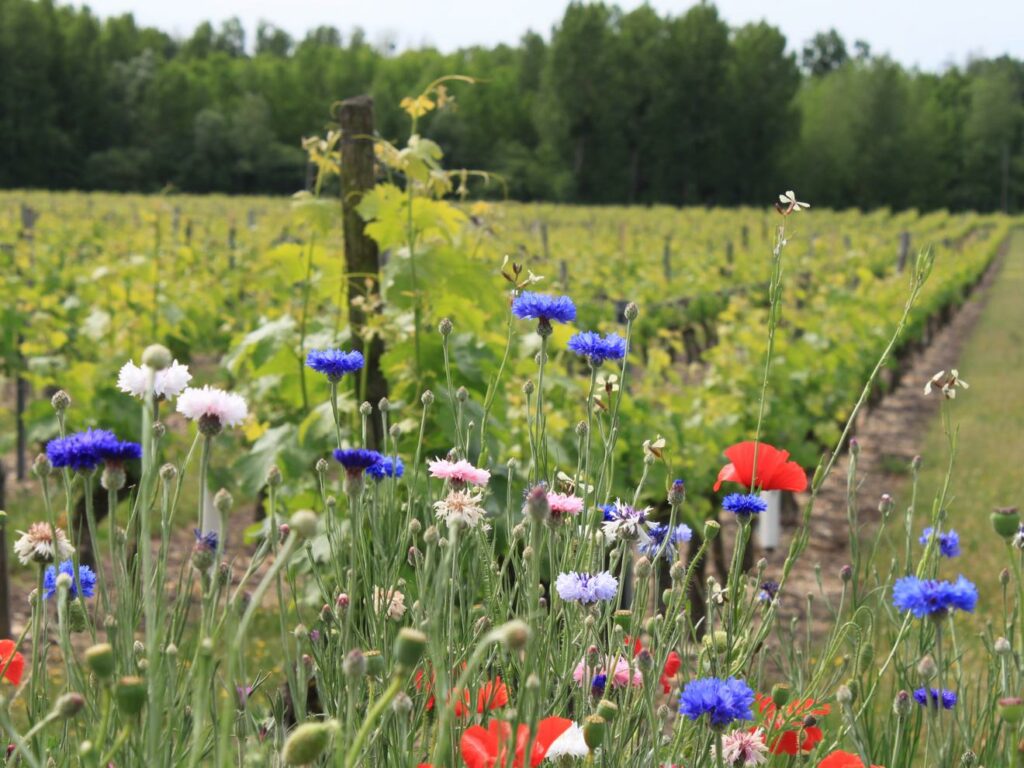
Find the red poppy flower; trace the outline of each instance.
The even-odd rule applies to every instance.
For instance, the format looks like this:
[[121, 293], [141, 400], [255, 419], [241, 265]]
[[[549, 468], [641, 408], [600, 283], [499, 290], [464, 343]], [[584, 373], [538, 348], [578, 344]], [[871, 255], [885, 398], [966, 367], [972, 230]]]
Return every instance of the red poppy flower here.
[[[831, 753], [827, 756], [818, 764], [818, 768], [865, 768], [864, 763], [858, 755], [839, 750]], [[872, 765], [871, 768], [883, 768], [880, 766]]]
[[3, 676], [14, 685], [19, 685], [23, 673], [25, 661], [23, 655], [19, 652], [17, 652], [15, 643], [9, 639], [2, 639], [0, 642], [0, 669], [5, 669]]
[[[788, 460], [789, 452], [762, 442], [745, 441], [731, 446], [724, 451], [725, 456], [732, 462], [721, 468], [713, 490], [718, 491], [723, 482], [735, 482], [752, 489], [755, 483], [760, 490], [785, 490], [797, 492], [805, 490], [807, 486], [807, 477], [805, 471], [795, 462]], [[754, 463], [755, 444], [757, 456], [757, 465], [755, 478]]]
[[[507, 746], [511, 739], [511, 724], [498, 720], [491, 720], [486, 728], [479, 725], [472, 726], [463, 733], [460, 743], [461, 754], [467, 768], [492, 768], [496, 765], [505, 766], [507, 755]], [[564, 718], [551, 717], [539, 720], [536, 735], [530, 754], [529, 766], [538, 766], [543, 760], [552, 743], [572, 725], [572, 721]], [[524, 754], [530, 739], [530, 730], [528, 725], [520, 724], [516, 736], [514, 768], [524, 768]]]
[[[477, 697], [476, 712], [479, 714], [506, 706], [509, 700], [506, 687], [499, 675], [495, 680], [489, 681], [477, 691]], [[471, 706], [470, 690], [464, 690], [462, 700], [456, 700], [453, 711], [458, 718], [468, 714]]]
[[414, 678], [414, 684], [417, 691], [425, 691], [428, 697], [425, 707], [426, 711], [431, 711], [435, 704], [435, 698], [432, 692], [434, 681], [434, 675], [432, 671], [428, 679], [422, 669], [418, 669], [415, 673]]
[[823, 734], [820, 728], [816, 726], [803, 727], [803, 720], [809, 715], [813, 715], [817, 718], [829, 714], [831, 707], [827, 704], [818, 705], [814, 700], [809, 698], [787, 704], [782, 714], [777, 714], [775, 705], [769, 696], [757, 693], [756, 698], [764, 725], [766, 731], [771, 730], [773, 736], [779, 734], [770, 745], [770, 751], [774, 754], [798, 755], [811, 751], [817, 743], [823, 739]]

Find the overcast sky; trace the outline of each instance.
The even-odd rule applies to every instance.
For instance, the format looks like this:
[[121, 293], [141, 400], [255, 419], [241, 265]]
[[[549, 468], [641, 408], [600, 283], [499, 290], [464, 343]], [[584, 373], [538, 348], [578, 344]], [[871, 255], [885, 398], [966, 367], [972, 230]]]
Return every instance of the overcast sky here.
[[[547, 34], [561, 16], [566, 3], [559, 0], [92, 0], [84, 4], [103, 17], [131, 11], [140, 23], [158, 27], [178, 36], [187, 36], [200, 21], [218, 22], [236, 15], [243, 21], [251, 45], [257, 21], [263, 18], [299, 37], [311, 28], [326, 23], [345, 31], [359, 25], [372, 43], [392, 38], [401, 48], [429, 44], [446, 51], [473, 44], [515, 43], [528, 28]], [[1024, 0], [757, 0], [719, 0], [716, 4], [724, 18], [733, 25], [765, 19], [781, 28], [794, 51], [817, 31], [835, 27], [849, 43], [859, 38], [868, 41], [876, 53], [887, 53], [904, 64], [930, 70], [965, 61], [971, 55], [995, 56], [1006, 53], [1024, 59]], [[695, 3], [691, 0], [649, 0], [660, 13], [680, 14]], [[642, 4], [639, 0], [622, 0], [617, 5], [629, 10]]]

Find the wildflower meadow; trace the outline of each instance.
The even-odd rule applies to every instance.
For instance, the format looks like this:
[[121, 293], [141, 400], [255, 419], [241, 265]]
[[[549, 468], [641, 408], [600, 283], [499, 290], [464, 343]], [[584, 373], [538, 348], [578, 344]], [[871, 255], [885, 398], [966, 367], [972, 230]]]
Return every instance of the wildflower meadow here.
[[[839, 768], [1020, 765], [1024, 727], [1024, 527], [1012, 497], [996, 511], [958, 507], [960, 405], [972, 398], [1000, 399], [955, 365], [909, 385], [939, 406], [941, 481], [933, 496], [918, 486], [919, 458], [906, 467], [908, 482], [878, 498], [860, 499], [858, 426], [864, 412], [901, 385], [906, 360], [928, 344], [1001, 257], [1019, 221], [1005, 215], [824, 211], [785, 188], [759, 210], [605, 209], [473, 202], [472, 186], [493, 180], [445, 168], [440, 147], [419, 134], [418, 122], [448, 99], [444, 78], [403, 103], [409, 137], [401, 145], [375, 138], [376, 182], [361, 194], [357, 222], [379, 251], [380, 274], [346, 272], [336, 188], [347, 144], [337, 129], [304, 142], [315, 182], [292, 200], [2, 193], [4, 243], [4, 364], [21, 403], [3, 416], [29, 466], [3, 517], [14, 601], [26, 606], [18, 631], [0, 641], [0, 721], [9, 766], [379, 766], [388, 768], [538, 766]], [[846, 487], [845, 550], [828, 563], [805, 557], [826, 484]], [[1003, 563], [990, 573], [973, 568], [958, 529], [966, 518], [992, 517], [975, 543]], [[796, 593], [797, 574], [817, 574], [819, 592]]]

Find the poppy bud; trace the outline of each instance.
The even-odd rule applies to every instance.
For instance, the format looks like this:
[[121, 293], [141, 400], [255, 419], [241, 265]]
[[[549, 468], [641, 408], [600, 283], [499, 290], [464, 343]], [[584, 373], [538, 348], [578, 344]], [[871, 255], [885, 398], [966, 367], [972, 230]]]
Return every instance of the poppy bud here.
[[366, 674], [371, 677], [379, 678], [385, 673], [385, 662], [379, 650], [370, 650], [365, 652], [366, 670]]
[[1017, 534], [1020, 528], [1020, 517], [1018, 508], [1014, 507], [996, 507], [990, 515], [990, 521], [996, 533], [1007, 540]]
[[399, 671], [408, 671], [416, 666], [426, 649], [427, 643], [427, 636], [418, 630], [406, 627], [399, 630], [394, 647], [394, 657]]
[[590, 715], [584, 719], [583, 731], [585, 744], [592, 751], [600, 747], [603, 742], [606, 730], [606, 720], [599, 715]]
[[786, 705], [789, 702], [791, 694], [791, 690], [788, 685], [782, 684], [780, 683], [773, 686], [771, 690], [771, 699], [776, 708], [780, 709]]
[[87, 665], [96, 676], [101, 679], [107, 679], [113, 675], [115, 667], [115, 660], [112, 645], [108, 643], [102, 643], [91, 646], [85, 650], [84, 657]]
[[1024, 699], [1017, 697], [1006, 697], [998, 700], [998, 710], [1002, 719], [1009, 723], [1018, 723], [1024, 715]]
[[126, 676], [119, 680], [115, 688], [115, 696], [118, 708], [124, 714], [129, 716], [139, 714], [146, 702], [147, 697], [146, 684], [142, 678], [135, 676]]
[[704, 539], [709, 542], [715, 539], [720, 531], [721, 527], [720, 523], [714, 520], [707, 520], [704, 525]]
[[300, 725], [292, 731], [285, 743], [282, 753], [282, 761], [285, 766], [298, 766], [312, 764], [327, 749], [332, 737], [340, 730], [337, 721], [331, 720], [324, 722], [308, 722]]

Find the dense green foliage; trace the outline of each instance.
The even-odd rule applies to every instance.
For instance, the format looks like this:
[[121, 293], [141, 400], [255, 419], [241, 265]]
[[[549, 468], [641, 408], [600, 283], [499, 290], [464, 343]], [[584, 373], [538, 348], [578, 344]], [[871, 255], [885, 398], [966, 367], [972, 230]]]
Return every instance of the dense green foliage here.
[[395, 53], [372, 46], [358, 29], [347, 36], [322, 26], [298, 42], [270, 24], [260, 25], [252, 45], [240, 24], [200, 25], [188, 40], [138, 27], [130, 16], [99, 20], [87, 11], [55, 5], [51, 0], [0, 0], [0, 186], [154, 191], [170, 184], [187, 191], [292, 192], [307, 178], [300, 137], [323, 131], [331, 101], [368, 91], [376, 97], [380, 134], [390, 140], [405, 132], [399, 101], [442, 74], [457, 72], [480, 79], [478, 86], [455, 85], [457, 103], [428, 117], [421, 129], [445, 148], [449, 166], [498, 171], [516, 198], [601, 203], [762, 204], [783, 186], [793, 186], [818, 203], [836, 206], [1000, 209], [1019, 210], [1024, 196], [1024, 64], [1008, 59], [977, 61], [936, 74], [908, 71], [859, 42], [851, 53], [836, 33], [818, 35], [796, 56], [779, 30], [762, 22], [731, 30], [712, 5], [701, 4], [678, 16], [660, 16], [648, 6], [626, 13], [610, 6], [571, 4], [549, 38], [529, 32], [516, 47], [471, 48], [445, 54], [429, 48]]

